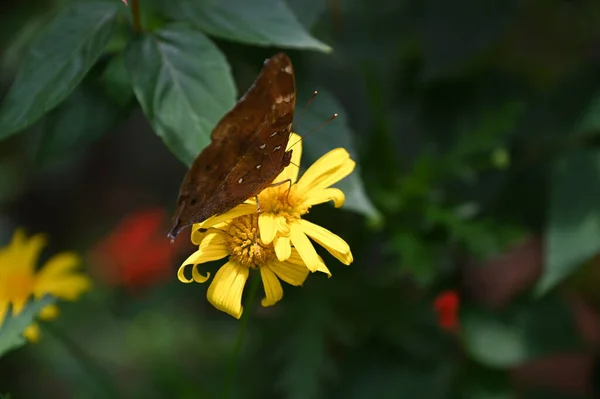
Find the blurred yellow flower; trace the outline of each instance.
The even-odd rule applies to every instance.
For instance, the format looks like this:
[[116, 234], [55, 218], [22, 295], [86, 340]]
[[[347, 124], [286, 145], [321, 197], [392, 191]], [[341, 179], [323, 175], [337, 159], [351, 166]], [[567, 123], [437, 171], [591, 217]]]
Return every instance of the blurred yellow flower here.
[[[69, 300], [75, 300], [92, 285], [90, 278], [73, 270], [80, 264], [80, 258], [72, 252], [64, 252], [53, 256], [37, 271], [36, 264], [42, 249], [46, 243], [45, 237], [40, 234], [27, 238], [23, 230], [18, 229], [14, 234], [11, 243], [7, 246], [0, 249], [0, 328], [3, 323], [9, 308], [12, 304], [12, 313], [17, 316], [23, 309], [31, 296], [38, 299], [48, 294], [60, 299]], [[40, 319], [49, 320], [58, 316], [58, 308], [54, 305], [48, 305], [37, 315]], [[29, 340], [35, 343], [39, 338], [39, 327], [34, 323], [27, 328], [23, 335]]]
[[[311, 206], [333, 200], [336, 207], [342, 206], [345, 198], [342, 191], [331, 186], [351, 173], [355, 165], [346, 150], [339, 148], [331, 151], [315, 162], [298, 181], [298, 173], [302, 149], [299, 135], [292, 134], [288, 143], [288, 149], [293, 145], [292, 163], [274, 180], [275, 183], [286, 182], [263, 190], [258, 196], [261, 213], [257, 214], [256, 200], [251, 199], [228, 212], [214, 216], [192, 227], [191, 242], [200, 248], [183, 263], [178, 272], [178, 279], [185, 283], [197, 282], [204, 283], [210, 278], [210, 272], [205, 276], [198, 271], [197, 265], [229, 256], [229, 260], [216, 274], [207, 293], [208, 301], [218, 309], [240, 319], [243, 309], [241, 302], [242, 293], [251, 269], [259, 268], [266, 296], [262, 301], [263, 306], [272, 306], [283, 297], [283, 290], [278, 278], [296, 287], [303, 283], [309, 272], [318, 271], [332, 275], [308, 238], [310, 237], [343, 263], [347, 265], [354, 261], [347, 243], [338, 236], [324, 228], [303, 219], [302, 215], [307, 214]], [[188, 278], [183, 274], [188, 265], [192, 265], [192, 279]]]

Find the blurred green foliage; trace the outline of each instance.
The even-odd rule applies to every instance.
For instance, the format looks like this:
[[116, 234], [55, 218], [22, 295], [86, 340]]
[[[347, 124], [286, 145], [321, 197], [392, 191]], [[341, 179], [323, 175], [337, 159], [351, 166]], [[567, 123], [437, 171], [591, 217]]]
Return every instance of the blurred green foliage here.
[[[285, 297], [275, 308], [253, 309], [231, 393], [235, 398], [580, 398], [598, 395], [598, 380], [591, 377], [599, 343], [600, 225], [600, 3], [596, 1], [443, 0], [376, 2], [361, 0], [129, 0], [128, 6], [117, 0], [31, 0], [3, 2], [0, 18], [0, 92], [0, 237], [6, 242], [16, 225], [50, 233], [56, 248], [77, 248], [83, 253], [123, 215], [150, 203], [171, 207], [186, 166], [208, 144], [211, 128], [249, 86], [265, 59], [281, 49], [292, 57], [297, 75], [299, 133], [306, 134], [337, 112], [341, 116], [304, 140], [303, 168], [334, 147], [346, 147], [359, 164], [355, 172], [339, 185], [348, 197], [341, 213], [325, 205], [312, 209], [308, 217], [343, 237], [353, 249], [355, 263], [345, 268], [323, 252], [333, 278], [310, 277], [302, 289], [285, 288]], [[218, 398], [228, 377], [238, 322], [212, 308], [204, 299], [206, 287], [166, 282], [135, 296], [101, 283], [81, 302], [65, 305], [63, 315], [45, 332], [41, 343], [10, 352], [0, 360], [0, 390], [19, 398], [53, 397]], [[456, 290], [461, 298], [459, 323], [453, 331], [442, 330], [435, 319], [434, 298], [444, 289]], [[22, 339], [4, 338], [17, 323], [29, 323], [37, 304], [0, 330], [0, 347], [22, 345]], [[320, 93], [301, 118], [301, 108], [315, 89]]]

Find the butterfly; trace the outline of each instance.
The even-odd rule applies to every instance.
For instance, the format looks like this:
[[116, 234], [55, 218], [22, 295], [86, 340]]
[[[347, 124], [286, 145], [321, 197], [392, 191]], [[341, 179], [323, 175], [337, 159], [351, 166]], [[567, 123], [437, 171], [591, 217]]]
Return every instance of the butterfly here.
[[211, 143], [201, 151], [184, 177], [179, 192], [172, 228], [168, 235], [173, 241], [177, 234], [190, 225], [202, 222], [214, 215], [225, 213], [248, 199], [256, 196], [264, 189], [272, 184], [274, 179], [291, 163], [292, 150], [286, 150], [293, 123], [296, 97], [295, 78], [292, 63], [287, 54], [279, 53], [266, 60], [260, 73], [254, 83], [229, 112], [223, 116], [211, 133]]

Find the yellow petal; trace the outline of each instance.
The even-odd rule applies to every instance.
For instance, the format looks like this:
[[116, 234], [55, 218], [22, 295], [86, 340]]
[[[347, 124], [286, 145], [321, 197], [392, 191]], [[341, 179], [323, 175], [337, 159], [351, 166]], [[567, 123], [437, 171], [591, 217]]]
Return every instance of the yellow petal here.
[[[192, 265], [184, 264], [178, 268], [177, 276], [178, 280], [183, 283], [193, 283], [191, 282], [203, 283], [207, 281], [210, 277], [210, 273], [208, 271], [206, 277], [199, 272], [197, 263]], [[188, 280], [185, 276], [185, 269], [188, 265], [192, 267], [192, 278]]]
[[229, 255], [229, 253], [225, 234], [219, 231], [210, 231], [202, 240], [198, 250], [190, 255], [181, 265], [194, 264], [198, 264], [221, 259]]
[[327, 250], [331, 254], [343, 263], [347, 265], [353, 262], [353, 257], [349, 245], [340, 237], [326, 229], [309, 221], [300, 218], [297, 222], [302, 228], [303, 232]]
[[275, 222], [277, 227], [277, 231], [279, 232], [283, 235], [288, 236], [290, 232], [290, 228], [285, 217], [282, 215], [277, 215], [275, 219]]
[[261, 241], [266, 245], [270, 244], [276, 236], [277, 230], [277, 226], [275, 220], [275, 216], [271, 213], [260, 213], [258, 220]]
[[297, 224], [293, 224], [291, 227], [291, 233], [290, 235], [291, 241], [305, 265], [312, 272], [319, 270], [320, 265], [324, 264], [316, 252], [311, 242], [302, 230], [302, 227]]
[[249, 203], [242, 203], [231, 210], [225, 213], [213, 216], [201, 223], [194, 225], [194, 228], [202, 228], [207, 229], [211, 227], [214, 227], [219, 224], [241, 216], [251, 214], [257, 212], [257, 208], [255, 204]]
[[13, 298], [12, 303], [12, 311], [11, 309], [12, 316], [16, 316], [22, 312], [29, 298], [25, 297], [19, 297], [17, 298]]
[[27, 238], [24, 229], [17, 229], [14, 234], [11, 244], [11, 248], [14, 252], [13, 253], [17, 256], [19, 260], [18, 264], [20, 269], [28, 270], [33, 273], [38, 259], [40, 255], [42, 248], [46, 245], [47, 241], [46, 236], [42, 234], [37, 234], [28, 239]]
[[[286, 262], [288, 262], [306, 268], [307, 266], [306, 265], [295, 248], [292, 248], [292, 252], [290, 256]], [[316, 271], [322, 272], [328, 275], [328, 277], [331, 277], [331, 273], [320, 256], [318, 256], [319, 262], [318, 266]]]
[[41, 268], [38, 274], [38, 279], [41, 280], [58, 278], [62, 275], [67, 275], [81, 264], [81, 259], [75, 252], [62, 252], [51, 257], [47, 263]]
[[281, 284], [272, 270], [267, 267], [260, 267], [261, 277], [263, 284], [266, 296], [262, 299], [261, 304], [264, 307], [271, 306], [281, 300], [283, 296], [283, 290]]
[[78, 273], [76, 274], [72, 273], [57, 279], [55, 278], [48, 278], [43, 281], [38, 283], [34, 291], [36, 298], [39, 298], [48, 293], [56, 297], [66, 300], [75, 300], [84, 292], [89, 290], [92, 284], [91, 279], [87, 276]]
[[278, 260], [283, 261], [287, 260], [291, 254], [291, 247], [290, 238], [286, 236], [280, 236], [275, 240], [274, 247], [275, 252]]
[[344, 148], [337, 148], [324, 155], [308, 168], [308, 169], [297, 182], [299, 191], [306, 193], [314, 189], [322, 189], [326, 188], [342, 179], [348, 175], [354, 170], [355, 162], [350, 157], [349, 153]]
[[91, 287], [91, 279], [83, 274], [74, 272], [74, 269], [80, 265], [81, 261], [80, 257], [76, 254], [71, 252], [63, 252], [54, 256], [43, 266], [38, 275], [35, 285], [34, 292], [35, 296], [39, 298], [48, 293], [62, 299], [74, 300]]
[[229, 314], [238, 319], [241, 317], [243, 309], [241, 302], [242, 295], [244, 286], [247, 280], [249, 273], [249, 269], [231, 260], [222, 266], [216, 274], [207, 292], [207, 298], [210, 303], [218, 309]]
[[315, 205], [330, 201], [334, 201], [334, 207], [339, 208], [344, 204], [345, 200], [345, 194], [339, 188], [331, 188], [321, 189], [322, 190], [316, 189], [312, 190], [305, 194], [305, 198], [302, 202], [302, 205], [309, 207]]
[[290, 164], [284, 169], [274, 181], [275, 182], [285, 181], [289, 179], [293, 182], [297, 181], [301, 159], [302, 151], [302, 145], [301, 136], [295, 133], [291, 133], [287, 144], [286, 151], [292, 149], [292, 156]]
[[35, 343], [39, 341], [41, 334], [39, 326], [37, 323], [33, 323], [27, 327], [24, 331], [22, 335], [31, 343]]
[[306, 266], [302, 262], [301, 264], [293, 263], [288, 261], [284, 262], [274, 260], [269, 262], [266, 267], [270, 268], [277, 276], [279, 278], [289, 284], [295, 286], [299, 286], [303, 284], [306, 279], [308, 275], [309, 271]]
[[39, 319], [44, 320], [52, 320], [58, 317], [58, 316], [60, 312], [58, 306], [54, 305], [47, 305], [39, 312], [38, 317]]

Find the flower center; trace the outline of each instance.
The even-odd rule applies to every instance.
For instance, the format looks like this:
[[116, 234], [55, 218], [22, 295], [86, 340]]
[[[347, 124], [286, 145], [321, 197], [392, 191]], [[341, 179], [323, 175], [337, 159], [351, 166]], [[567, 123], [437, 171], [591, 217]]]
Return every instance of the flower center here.
[[251, 268], [255, 268], [266, 263], [275, 257], [274, 249], [272, 245], [266, 245], [260, 240], [260, 236], [258, 228], [258, 217], [255, 213], [250, 215], [242, 216], [235, 219], [230, 223], [227, 229], [229, 236], [228, 243], [230, 250], [231, 257], [240, 264]]
[[308, 207], [301, 205], [302, 201], [297, 197], [294, 184], [290, 189], [289, 184], [286, 183], [276, 187], [272, 187], [265, 190], [259, 194], [259, 199], [260, 205], [263, 211], [283, 216], [286, 220], [286, 222], [291, 223], [299, 218], [308, 212]]

